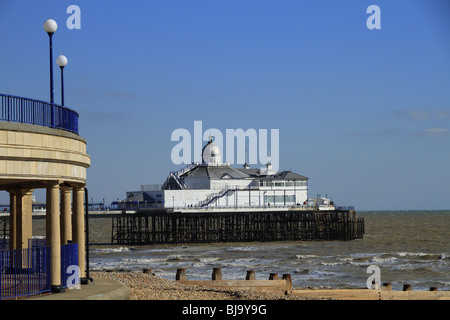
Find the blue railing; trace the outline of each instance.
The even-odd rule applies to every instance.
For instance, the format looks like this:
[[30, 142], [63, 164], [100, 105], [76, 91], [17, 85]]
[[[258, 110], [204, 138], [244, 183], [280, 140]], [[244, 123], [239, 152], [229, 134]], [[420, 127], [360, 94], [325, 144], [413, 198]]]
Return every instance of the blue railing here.
[[77, 281], [80, 279], [75, 279], [75, 277], [72, 277], [74, 271], [68, 268], [71, 266], [78, 266], [78, 243], [70, 243], [61, 246], [61, 278], [62, 286], [66, 288], [72, 285], [74, 283], [70, 283], [69, 277], [73, 279]]
[[16, 122], [36, 125], [54, 128], [64, 130], [78, 134], [78, 120], [79, 116], [77, 112], [66, 107], [38, 100], [9, 95], [0, 94], [1, 105], [0, 116], [0, 121]]
[[51, 288], [50, 283], [50, 247], [37, 247], [33, 248], [10, 250], [4, 250], [0, 251], [0, 299], [11, 298], [49, 292]]
[[[30, 248], [13, 250], [0, 250], [0, 300], [4, 299], [8, 299], [50, 292], [51, 288], [50, 278], [50, 268], [51, 262], [50, 258], [51, 248], [45, 245], [45, 239], [34, 239], [29, 241]], [[68, 272], [70, 266], [78, 266], [78, 243], [69, 243], [71, 244], [61, 245], [61, 282], [62, 286], [67, 288], [70, 281], [69, 277], [73, 276], [73, 272]]]

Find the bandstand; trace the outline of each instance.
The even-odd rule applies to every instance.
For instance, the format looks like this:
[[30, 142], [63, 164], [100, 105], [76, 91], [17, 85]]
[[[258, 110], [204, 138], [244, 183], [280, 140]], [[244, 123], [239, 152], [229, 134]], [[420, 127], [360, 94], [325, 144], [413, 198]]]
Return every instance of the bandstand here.
[[9, 193], [10, 203], [9, 228], [9, 247], [10, 251], [28, 249], [32, 244], [32, 192], [37, 189], [46, 189], [46, 244], [50, 252], [50, 290], [58, 293], [64, 286], [61, 267], [61, 247], [69, 243], [78, 243], [78, 262], [80, 279], [86, 279], [85, 262], [85, 241], [84, 190], [86, 182], [86, 170], [90, 165], [90, 158], [86, 152], [86, 141], [78, 135], [78, 114], [72, 109], [52, 103], [8, 95], [0, 94], [1, 103], [0, 116], [0, 190], [5, 190]]

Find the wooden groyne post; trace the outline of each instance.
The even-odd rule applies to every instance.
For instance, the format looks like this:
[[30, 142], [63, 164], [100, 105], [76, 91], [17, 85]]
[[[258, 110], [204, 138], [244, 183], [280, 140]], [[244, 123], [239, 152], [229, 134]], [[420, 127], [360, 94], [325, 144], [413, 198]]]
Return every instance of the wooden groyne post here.
[[244, 279], [249, 280], [256, 280], [256, 278], [255, 271], [253, 270], [249, 270], [248, 272], [247, 270], [246, 278]]
[[283, 274], [283, 278], [281, 279], [286, 280], [287, 284], [287, 290], [292, 290], [293, 287], [291, 274]]
[[[265, 280], [256, 280], [255, 274], [255, 270], [248, 270], [246, 276], [246, 280], [222, 280], [222, 274], [219, 268], [213, 268], [212, 280], [187, 280], [185, 276], [185, 268], [177, 269], [176, 279], [180, 284], [187, 285], [193, 285], [208, 286], [227, 289], [243, 289], [247, 290], [249, 289], [264, 292], [276, 292], [282, 294], [286, 294], [288, 290], [292, 290], [292, 282], [290, 274], [283, 274], [283, 280], [279, 280], [277, 274], [271, 274], [273, 279]], [[277, 275], [276, 278], [272, 275]]]
[[213, 280], [222, 280], [222, 275], [221, 268], [219, 267], [215, 267], [217, 268], [213, 268], [212, 279]]
[[182, 281], [187, 280], [186, 274], [186, 270], [183, 268], [179, 268], [178, 270], [177, 268], [176, 279], [177, 280]]

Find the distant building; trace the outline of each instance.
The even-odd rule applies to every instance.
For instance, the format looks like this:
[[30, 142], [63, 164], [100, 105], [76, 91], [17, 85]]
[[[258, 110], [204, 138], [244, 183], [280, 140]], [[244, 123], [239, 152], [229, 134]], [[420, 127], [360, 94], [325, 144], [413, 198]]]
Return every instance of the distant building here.
[[228, 163], [222, 162], [221, 150], [214, 143], [212, 139], [202, 148], [202, 163], [194, 163], [176, 172], [171, 172], [163, 185], [153, 185], [141, 186], [141, 191], [127, 192], [127, 199], [113, 204], [121, 209], [127, 207], [131, 209], [139, 207], [170, 208], [216, 208], [300, 206], [307, 202], [308, 194], [308, 178], [291, 171], [274, 172], [270, 163], [264, 168], [257, 169], [251, 168], [246, 164], [241, 168], [234, 168]]

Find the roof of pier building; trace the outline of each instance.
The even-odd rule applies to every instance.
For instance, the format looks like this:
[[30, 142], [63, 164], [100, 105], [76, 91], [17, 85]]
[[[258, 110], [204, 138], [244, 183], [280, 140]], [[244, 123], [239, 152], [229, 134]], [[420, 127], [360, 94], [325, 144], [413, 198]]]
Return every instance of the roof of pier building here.
[[206, 145], [202, 148], [202, 164], [194, 166], [179, 176], [184, 179], [189, 178], [206, 178], [212, 180], [226, 179], [277, 180], [308, 180], [308, 178], [291, 171], [287, 171], [275, 172], [271, 170], [271, 164], [267, 163], [266, 168], [250, 168], [247, 164], [244, 164], [244, 168], [232, 168], [229, 163], [222, 163], [222, 156], [220, 148], [216, 145], [211, 137]]

